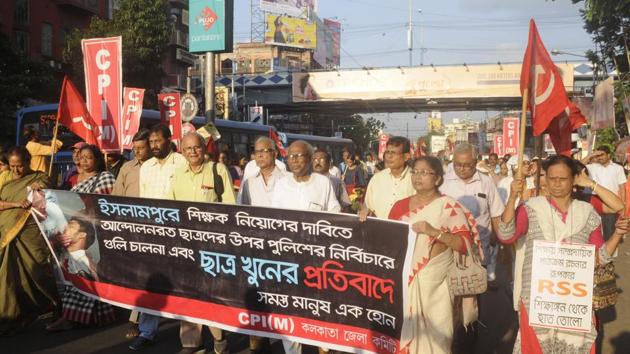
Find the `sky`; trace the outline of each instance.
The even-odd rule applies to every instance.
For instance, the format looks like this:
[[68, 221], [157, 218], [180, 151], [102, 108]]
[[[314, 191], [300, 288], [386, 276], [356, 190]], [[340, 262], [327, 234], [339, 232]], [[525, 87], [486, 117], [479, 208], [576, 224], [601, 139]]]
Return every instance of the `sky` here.
[[[521, 62], [527, 43], [529, 18], [535, 19], [540, 34], [548, 51], [555, 49], [579, 55], [594, 47], [590, 37], [584, 30], [579, 11], [583, 3], [575, 5], [569, 0], [412, 0], [412, 17], [414, 38], [413, 65], [433, 65]], [[407, 38], [409, 19], [409, 0], [319, 0], [319, 18], [335, 18], [342, 23], [341, 46], [342, 53], [341, 68], [403, 66], [409, 65]], [[386, 132], [397, 135], [406, 135], [409, 124], [409, 137], [414, 139], [426, 133], [426, 119], [428, 112], [418, 114], [394, 113], [374, 116], [386, 122]], [[250, 40], [250, 0], [235, 0], [235, 42], [245, 42]], [[492, 116], [497, 112], [442, 112], [444, 123], [448, 123], [454, 118], [470, 117], [479, 121]], [[555, 61], [574, 61], [583, 59], [570, 55], [552, 56]]]

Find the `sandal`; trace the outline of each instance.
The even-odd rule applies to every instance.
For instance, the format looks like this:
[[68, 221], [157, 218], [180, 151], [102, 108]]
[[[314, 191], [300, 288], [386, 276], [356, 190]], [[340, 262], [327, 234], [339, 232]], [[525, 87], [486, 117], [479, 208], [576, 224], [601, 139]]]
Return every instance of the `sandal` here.
[[47, 325], [45, 329], [50, 332], [55, 332], [66, 331], [71, 329], [75, 326], [69, 321], [63, 318], [59, 318], [59, 319]]

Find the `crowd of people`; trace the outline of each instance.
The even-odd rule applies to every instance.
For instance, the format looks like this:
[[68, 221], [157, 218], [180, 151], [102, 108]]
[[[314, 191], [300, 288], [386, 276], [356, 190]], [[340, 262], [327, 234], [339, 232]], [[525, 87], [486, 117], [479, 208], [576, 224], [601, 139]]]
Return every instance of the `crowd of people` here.
[[[457, 255], [466, 253], [468, 248], [480, 245], [490, 289], [495, 288], [497, 280], [497, 256], [501, 243], [512, 252], [512, 275], [514, 310], [518, 312], [520, 329], [513, 352], [590, 353], [599, 331], [594, 320], [590, 333], [536, 328], [529, 326], [532, 246], [535, 240], [566, 241], [596, 246], [598, 264], [609, 263], [630, 227], [630, 220], [624, 215], [626, 178], [623, 168], [611, 161], [610, 151], [604, 145], [581, 161], [562, 156], [522, 158], [491, 154], [485, 160], [478, 156], [475, 146], [465, 143], [457, 145], [449, 159], [426, 156], [412, 158], [410, 141], [403, 137], [390, 137], [381, 162], [369, 152], [363, 161], [361, 154], [346, 150], [337, 166], [324, 146], [316, 148], [304, 141], [295, 141], [288, 148], [285, 163], [280, 160], [275, 142], [264, 136], [257, 139], [249, 162], [243, 157], [224, 152], [215, 160], [206, 154], [206, 142], [194, 131], [184, 136], [177, 151], [172, 148], [170, 130], [162, 124], [139, 131], [133, 138], [133, 159], [126, 161], [119, 155], [104, 155], [97, 147], [79, 142], [72, 147], [74, 166], [64, 173], [57, 187], [77, 192], [212, 203], [224, 203], [314, 211], [355, 213], [362, 222], [369, 216], [406, 222], [417, 235], [411, 262], [409, 289], [410, 307], [406, 310], [401, 346], [405, 353], [450, 353], [461, 329], [475, 321], [478, 309], [473, 297], [456, 298], [448, 287], [447, 274]], [[104, 325], [115, 320], [112, 306], [85, 296], [71, 286], [57, 290], [46, 245], [28, 211], [30, 204], [26, 199], [27, 188], [40, 189], [53, 186], [45, 173], [46, 164], [41, 156], [49, 155], [54, 148], [42, 149], [37, 137], [31, 134], [27, 146], [10, 148], [1, 161], [9, 170], [0, 173], [0, 323], [0, 333], [19, 330], [45, 312], [53, 311], [59, 316], [45, 328], [50, 331], [69, 330], [79, 325]], [[130, 350], [141, 350], [155, 343], [160, 317], [135, 311], [130, 315]], [[182, 321], [180, 327], [181, 354], [203, 352], [202, 325]], [[211, 327], [215, 353], [228, 353], [225, 332]], [[250, 343], [251, 352], [267, 352], [266, 339], [251, 336]], [[302, 353], [300, 343], [282, 341], [285, 353]], [[68, 235], [61, 235], [59, 242], [68, 242]]]

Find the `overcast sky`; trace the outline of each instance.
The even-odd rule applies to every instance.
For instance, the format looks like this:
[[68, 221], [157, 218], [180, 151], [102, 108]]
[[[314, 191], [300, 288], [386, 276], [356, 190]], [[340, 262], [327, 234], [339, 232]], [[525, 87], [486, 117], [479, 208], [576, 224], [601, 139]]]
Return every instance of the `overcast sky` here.
[[[590, 37], [584, 30], [579, 11], [583, 4], [573, 5], [570, 0], [421, 0], [413, 0], [414, 65], [420, 65], [421, 55], [423, 51], [423, 64], [430, 65], [473, 63], [521, 62], [527, 42], [529, 18], [534, 18], [542, 38], [548, 50], [556, 49], [577, 54], [581, 54], [594, 47]], [[407, 34], [409, 19], [409, 0], [319, 0], [319, 18], [337, 18], [343, 25], [341, 66], [349, 68], [366, 66], [373, 67], [408, 65]], [[425, 134], [427, 113], [415, 114], [394, 113], [380, 117], [387, 125], [386, 131], [393, 134], [406, 134], [408, 124], [411, 139]], [[235, 11], [235, 42], [250, 41], [250, 0], [236, 0]], [[491, 115], [495, 112], [453, 112], [443, 114], [446, 124], [454, 117], [469, 116], [479, 120]], [[574, 56], [553, 56], [554, 60], [581, 60]]]

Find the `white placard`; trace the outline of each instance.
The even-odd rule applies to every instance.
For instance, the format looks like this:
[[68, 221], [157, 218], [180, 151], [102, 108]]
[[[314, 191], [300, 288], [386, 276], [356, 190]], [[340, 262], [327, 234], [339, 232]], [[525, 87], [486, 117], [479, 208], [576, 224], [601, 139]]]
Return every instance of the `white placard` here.
[[578, 331], [591, 331], [593, 284], [596, 246], [584, 244], [564, 244], [535, 240], [533, 248], [529, 322], [531, 326], [547, 327]]

